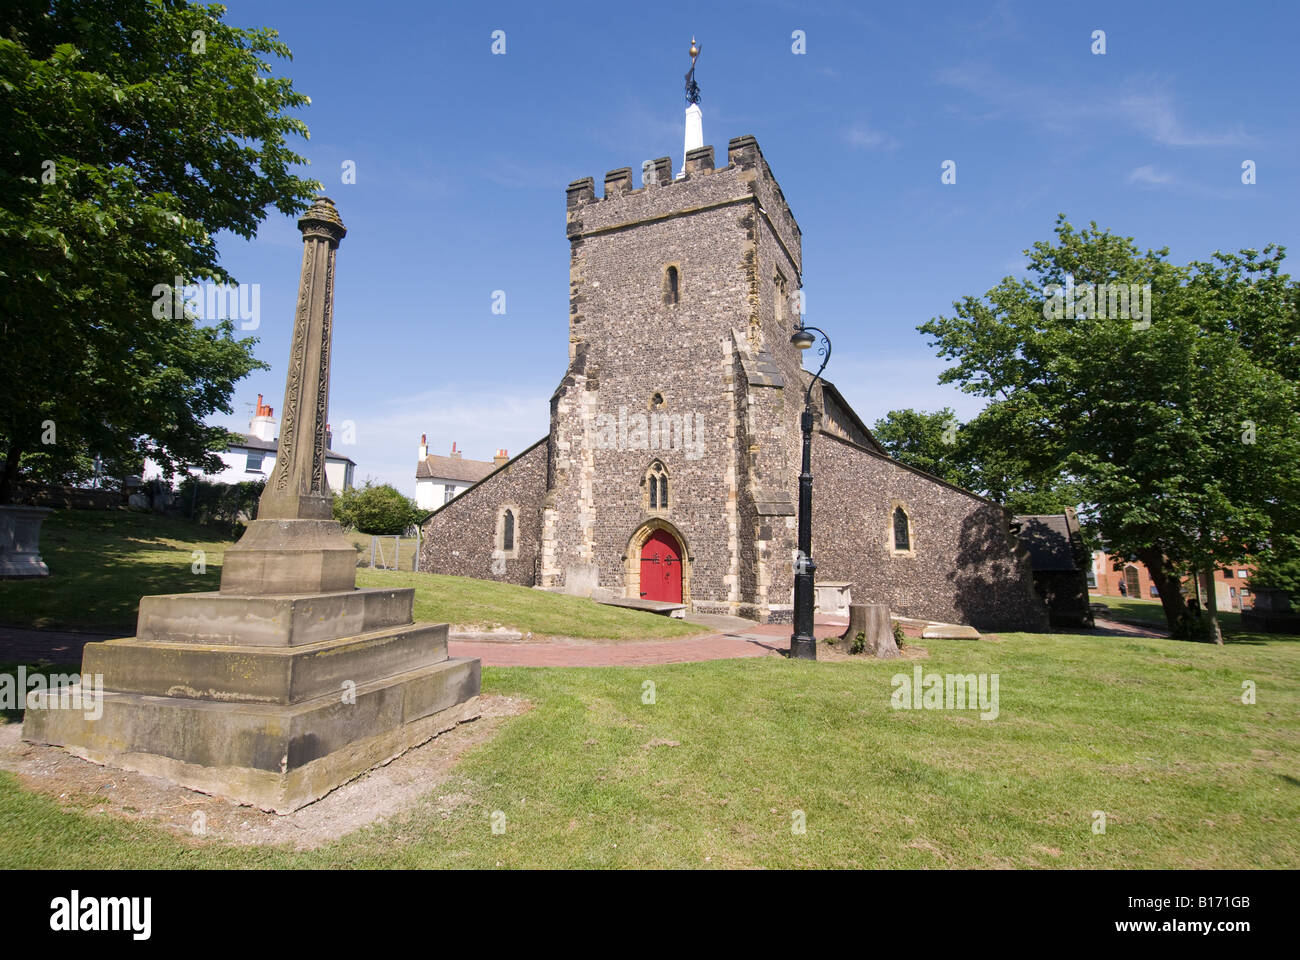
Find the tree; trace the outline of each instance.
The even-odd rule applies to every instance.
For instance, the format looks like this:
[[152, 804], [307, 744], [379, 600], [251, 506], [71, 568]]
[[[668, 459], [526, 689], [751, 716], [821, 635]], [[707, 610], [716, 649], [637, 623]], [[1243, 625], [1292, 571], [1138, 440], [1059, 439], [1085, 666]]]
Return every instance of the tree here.
[[1015, 513], [1058, 513], [1077, 505], [1076, 490], [1061, 478], [1055, 465], [1022, 448], [1018, 442], [1020, 426], [1019, 412], [1013, 404], [991, 406], [967, 424], [960, 424], [950, 407], [934, 413], [909, 409], [891, 411], [873, 425], [873, 434], [889, 454], [905, 464], [996, 501]]
[[427, 511], [421, 510], [412, 499], [405, 496], [389, 484], [374, 485], [368, 479], [363, 487], [353, 487], [335, 494], [333, 502], [334, 517], [343, 526], [353, 528], [362, 533], [374, 535], [400, 535], [424, 516]]
[[[1029, 476], [1058, 476], [1078, 497], [1087, 517], [1113, 554], [1135, 555], [1151, 569], [1172, 631], [1183, 614], [1181, 573], [1242, 562], [1278, 531], [1292, 530], [1300, 475], [1300, 399], [1293, 371], [1296, 289], [1287, 276], [1260, 269], [1252, 251], [1182, 268], [1167, 262], [1167, 250], [1140, 252], [1131, 240], [1091, 226], [1078, 232], [1061, 215], [1054, 243], [1040, 242], [1027, 252], [1034, 281], [1006, 278], [983, 297], [958, 300], [954, 317], [937, 317], [920, 326], [942, 355], [957, 362], [940, 377], [991, 401], [982, 416], [998, 423], [999, 450], [1025, 459]], [[1212, 638], [1220, 638], [1211, 596], [1208, 623]], [[1270, 248], [1276, 269], [1283, 252]], [[1260, 353], [1276, 350], [1281, 358], [1265, 359]]]
[[891, 456], [903, 463], [959, 486], [965, 485], [970, 479], [963, 460], [959, 434], [961, 426], [952, 410], [948, 408], [935, 412], [918, 411], [908, 408], [889, 411], [884, 418], [878, 419], [872, 427], [872, 434]]
[[252, 238], [271, 204], [287, 215], [303, 210], [319, 185], [290, 172], [304, 159], [285, 146], [288, 135], [308, 136], [303, 122], [287, 113], [309, 102], [287, 79], [272, 76], [266, 58], [291, 56], [271, 29], [236, 29], [220, 21], [225, 8], [167, 0], [20, 0], [7, 10], [5, 33], [0, 42], [0, 281], [0, 337], [7, 387], [0, 402], [0, 503], [11, 501], [20, 467], [44, 450], [46, 468], [82, 474], [89, 453], [118, 461], [152, 457], [169, 474], [187, 464], [215, 470], [231, 434], [203, 422], [213, 412], [229, 413], [233, 385], [262, 364], [252, 354], [254, 338], [235, 339], [233, 321], [214, 317], [204, 326], [191, 310], [179, 309], [171, 290], [204, 280], [224, 286], [233, 281], [220, 264], [215, 236], [220, 230]]

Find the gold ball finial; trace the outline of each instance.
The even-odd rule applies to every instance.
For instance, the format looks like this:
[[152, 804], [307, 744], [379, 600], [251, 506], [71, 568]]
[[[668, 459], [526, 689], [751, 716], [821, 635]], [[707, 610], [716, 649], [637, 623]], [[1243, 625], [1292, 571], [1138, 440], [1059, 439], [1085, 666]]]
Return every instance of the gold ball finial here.
[[693, 35], [689, 53], [693, 60], [698, 57], [700, 50]]

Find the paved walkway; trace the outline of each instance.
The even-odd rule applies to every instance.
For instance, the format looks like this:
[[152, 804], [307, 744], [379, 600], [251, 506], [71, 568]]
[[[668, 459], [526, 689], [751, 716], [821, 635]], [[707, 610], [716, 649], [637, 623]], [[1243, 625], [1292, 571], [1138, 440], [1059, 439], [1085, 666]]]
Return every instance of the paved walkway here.
[[[789, 651], [790, 624], [761, 625], [731, 617], [699, 620], [717, 631], [675, 640], [612, 642], [571, 640], [541, 642], [449, 641], [451, 656], [480, 658], [485, 666], [631, 666], [782, 655]], [[61, 664], [80, 664], [83, 644], [118, 636], [60, 631], [46, 631], [0, 627], [0, 662], [34, 662], [43, 660]], [[1096, 630], [1077, 632], [1117, 636], [1166, 637], [1165, 633], [1153, 629], [1096, 618]], [[814, 631], [818, 638], [841, 635], [848, 622], [841, 618], [818, 618]], [[919, 629], [906, 631], [919, 636]]]
[[31, 663], [46, 661], [58, 664], [80, 664], [83, 648], [86, 643], [106, 640], [126, 634], [105, 634], [13, 628], [0, 626], [0, 663]]
[[[723, 629], [677, 640], [612, 642], [571, 640], [542, 642], [450, 641], [448, 645], [451, 656], [480, 658], [485, 666], [596, 666], [645, 665], [780, 655], [789, 651], [790, 624], [761, 625], [736, 618], [714, 618], [721, 622], [708, 624]], [[84, 643], [110, 639], [113, 635], [36, 630], [0, 627], [0, 662], [34, 662], [43, 660], [63, 664], [79, 664]], [[816, 636], [840, 635], [844, 624], [817, 621]]]

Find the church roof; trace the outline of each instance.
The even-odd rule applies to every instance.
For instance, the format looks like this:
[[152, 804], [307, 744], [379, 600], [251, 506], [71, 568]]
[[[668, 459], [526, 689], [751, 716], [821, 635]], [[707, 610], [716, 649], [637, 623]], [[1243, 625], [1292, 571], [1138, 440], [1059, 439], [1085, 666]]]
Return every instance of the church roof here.
[[[833, 383], [822, 379], [823, 410], [824, 414], [823, 428], [841, 436], [878, 453], [888, 455], [884, 449]], [[803, 371], [805, 378], [811, 378], [812, 374], [807, 371]]]
[[439, 455], [429, 454], [417, 464], [416, 478], [436, 478], [471, 483], [478, 482], [496, 469], [496, 464], [492, 461], [480, 461]]
[[1066, 514], [1048, 515], [1019, 515], [1014, 518], [1020, 524], [1019, 539], [1029, 553], [1032, 569], [1036, 572], [1073, 571], [1081, 568], [1081, 559], [1086, 555], [1077, 522], [1071, 523], [1072, 517]]

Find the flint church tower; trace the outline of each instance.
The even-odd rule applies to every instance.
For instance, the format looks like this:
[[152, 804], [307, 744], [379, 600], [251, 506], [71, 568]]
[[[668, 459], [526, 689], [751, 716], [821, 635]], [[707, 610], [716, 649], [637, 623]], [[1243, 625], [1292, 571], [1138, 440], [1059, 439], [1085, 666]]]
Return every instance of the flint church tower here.
[[[809, 380], [790, 335], [800, 322], [801, 231], [754, 137], [730, 139], [725, 158], [704, 144], [692, 42], [682, 168], [666, 156], [640, 165], [638, 186], [630, 166], [606, 173], [599, 197], [592, 177], [573, 181], [566, 190], [565, 228], [570, 251], [568, 367], [552, 397], [549, 435], [437, 511], [425, 523], [420, 570], [497, 579], [633, 604], [680, 605], [696, 612], [725, 613], [768, 622], [791, 619], [802, 410]], [[854, 582], [854, 600], [888, 603], [899, 613], [967, 622], [948, 583], [961, 536], [991, 537], [1003, 567], [1017, 567], [1002, 509], [891, 461], [832, 385], [817, 383], [812, 395], [816, 418], [814, 548], [820, 578]], [[892, 540], [895, 504], [914, 510], [934, 553], [918, 564], [919, 550]], [[927, 589], [899, 592], [899, 578], [927, 566]], [[955, 509], [913, 508], [925, 498], [955, 501]], [[942, 495], [919, 494], [929, 483], [946, 487]], [[819, 476], [820, 449], [827, 446], [827, 470]], [[1029, 571], [1014, 572], [1021, 594]], [[943, 536], [927, 535], [936, 523]]]
[[[689, 603], [696, 609], [754, 616], [789, 606], [794, 511], [789, 480], [796, 450], [781, 440], [796, 436], [802, 391], [783, 389], [801, 382], [799, 353], [789, 341], [801, 270], [800, 231], [755, 140], [746, 136], [730, 141], [725, 165], [717, 166], [712, 145], [688, 150], [682, 174], [674, 179], [668, 157], [645, 166], [640, 190], [628, 168], [608, 172], [600, 199], [590, 177], [568, 187], [566, 226], [570, 247], [570, 366], [552, 401], [551, 487], [543, 517], [541, 586], [562, 585], [571, 574], [637, 590], [631, 594]], [[650, 537], [656, 554], [644, 563], [640, 553]]]

